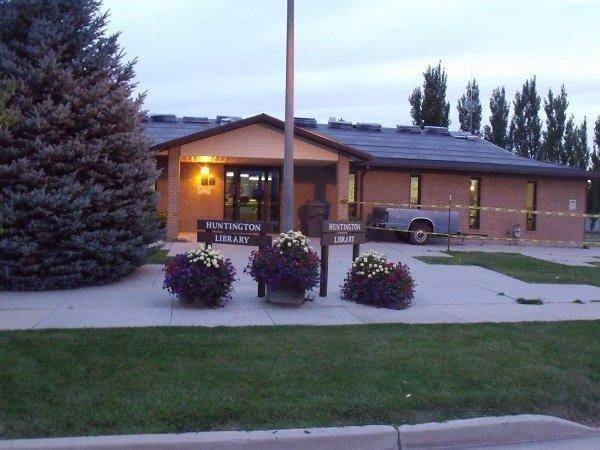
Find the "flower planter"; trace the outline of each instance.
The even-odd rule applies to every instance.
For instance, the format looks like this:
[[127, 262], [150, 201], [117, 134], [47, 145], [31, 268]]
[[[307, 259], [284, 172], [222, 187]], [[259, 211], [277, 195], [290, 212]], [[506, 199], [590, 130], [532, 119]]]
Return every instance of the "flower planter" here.
[[221, 307], [231, 298], [232, 286], [235, 279], [235, 270], [229, 259], [224, 258], [220, 252], [211, 248], [199, 248], [196, 250], [180, 254], [168, 260], [164, 267], [165, 275], [163, 286], [170, 293], [177, 296], [182, 303], [192, 306]]
[[266, 300], [270, 303], [275, 304], [287, 305], [294, 306], [299, 306], [304, 302], [305, 298], [305, 291], [298, 290], [284, 289], [280, 289], [267, 286]]
[[185, 305], [194, 307], [198, 306], [202, 306], [210, 308], [220, 308], [224, 306], [227, 300], [226, 298], [212, 297], [205, 297], [203, 298], [199, 296], [193, 297], [183, 297], [185, 296], [177, 296], [179, 301]]
[[266, 298], [267, 302], [275, 304], [294, 306], [300, 305], [305, 301], [307, 293], [311, 291], [319, 282], [319, 258], [315, 251], [310, 247], [308, 239], [299, 232], [290, 231], [281, 234], [268, 246], [252, 252], [245, 270], [256, 282], [263, 283], [267, 286]]
[[353, 263], [349, 270], [342, 286], [341, 293], [342, 298], [362, 304], [393, 309], [403, 309], [409, 307], [414, 296], [414, 288], [415, 284], [408, 267], [400, 263], [390, 262], [386, 256], [370, 251], [359, 256]]

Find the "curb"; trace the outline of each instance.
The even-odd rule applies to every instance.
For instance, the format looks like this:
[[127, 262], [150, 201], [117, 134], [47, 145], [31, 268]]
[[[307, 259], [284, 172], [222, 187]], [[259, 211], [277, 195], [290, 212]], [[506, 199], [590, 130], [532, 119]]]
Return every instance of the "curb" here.
[[404, 425], [399, 427], [399, 437], [402, 450], [415, 449], [463, 447], [467, 446], [511, 444], [529, 442], [551, 441], [595, 437], [600, 437], [600, 428], [594, 428], [551, 416], [526, 414], [512, 416], [486, 417], [471, 419], [450, 421], [442, 423], [432, 423], [413, 425]]
[[376, 449], [387, 450], [398, 450], [398, 431], [392, 426], [380, 425], [362, 426], [254, 431], [230, 431], [170, 434], [124, 435], [110, 436], [33, 439], [0, 441], [0, 449], [6, 450], [27, 449], [58, 450], [74, 449], [97, 450], [106, 449], [117, 450], [166, 449], [197, 450], [364, 450]]
[[250, 431], [221, 431], [174, 434], [150, 434], [8, 440], [0, 441], [0, 450], [30, 449], [53, 450], [80, 449], [91, 450], [109, 449], [114, 450], [171, 449], [194, 450], [393, 450], [446, 449], [482, 446], [499, 446], [512, 444], [594, 438], [600, 439], [600, 428], [594, 428], [551, 416], [535, 415], [518, 415], [514, 416], [487, 417], [454, 421], [401, 426], [397, 429], [388, 425], [355, 426], [341, 427]]

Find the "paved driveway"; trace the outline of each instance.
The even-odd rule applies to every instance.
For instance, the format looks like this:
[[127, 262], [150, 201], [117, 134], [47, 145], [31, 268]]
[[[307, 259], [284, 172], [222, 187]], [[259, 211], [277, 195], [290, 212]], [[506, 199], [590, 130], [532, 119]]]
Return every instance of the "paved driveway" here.
[[[424, 254], [438, 256], [442, 246], [417, 247], [395, 243], [371, 243], [363, 246], [387, 254], [390, 259], [407, 263], [417, 282], [415, 299], [412, 308], [396, 311], [359, 305], [339, 299], [339, 288], [351, 259], [351, 247], [340, 246], [330, 248], [329, 296], [325, 298], [318, 297], [298, 308], [270, 305], [256, 297], [256, 285], [243, 271], [251, 248], [234, 246], [216, 246], [232, 259], [239, 275], [233, 300], [221, 309], [199, 309], [183, 306], [162, 289], [162, 274], [160, 265], [145, 265], [127, 278], [110, 285], [63, 291], [39, 292], [0, 292], [0, 329], [60, 328], [191, 325], [214, 326], [274, 325], [297, 324], [321, 325], [400, 322], [406, 323], [546, 321], [584, 319], [600, 319], [600, 302], [600, 288], [584, 285], [529, 284], [480, 267], [464, 266], [426, 265], [413, 257]], [[459, 250], [517, 251], [537, 257], [569, 264], [581, 264], [600, 256], [600, 249], [592, 250], [495, 246], [459, 246]], [[517, 297], [543, 298], [547, 304], [539, 306], [515, 304]], [[170, 255], [193, 248], [195, 243], [173, 243], [170, 249]], [[573, 299], [581, 299], [586, 304], [572, 304]]]

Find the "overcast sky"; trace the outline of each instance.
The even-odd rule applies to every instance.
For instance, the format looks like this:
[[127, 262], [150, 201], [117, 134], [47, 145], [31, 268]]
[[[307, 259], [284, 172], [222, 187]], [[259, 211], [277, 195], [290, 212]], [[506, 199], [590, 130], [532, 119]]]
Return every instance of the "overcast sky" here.
[[[448, 73], [448, 99], [451, 104], [451, 130], [459, 127], [455, 105], [469, 78], [475, 77], [480, 85], [485, 124], [489, 115], [488, 101], [493, 87], [504, 85], [511, 100], [526, 78], [537, 74], [539, 93], [544, 96], [550, 86], [557, 91], [564, 82], [569, 96], [570, 110], [579, 122], [585, 115], [591, 123], [600, 113], [600, 0], [547, 0], [543, 1], [511, 0], [432, 1], [368, 0], [296, 0], [296, 82], [295, 115], [314, 117], [325, 122], [331, 115], [354, 121], [379, 122], [388, 126], [411, 123], [407, 98], [414, 87], [422, 84], [422, 73], [426, 66], [441, 60]], [[180, 115], [213, 116], [219, 114], [248, 116], [263, 112], [282, 118], [284, 109], [285, 59], [285, 0], [105, 0], [104, 8], [111, 11], [109, 31], [122, 31], [120, 42], [129, 59], [138, 57], [136, 72], [140, 91], [147, 91], [146, 108], [153, 113], [173, 113]]]

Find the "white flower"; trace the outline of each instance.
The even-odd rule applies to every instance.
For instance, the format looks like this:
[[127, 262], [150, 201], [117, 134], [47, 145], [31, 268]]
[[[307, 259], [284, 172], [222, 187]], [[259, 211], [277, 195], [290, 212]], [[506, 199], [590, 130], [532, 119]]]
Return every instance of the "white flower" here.
[[367, 275], [368, 278], [372, 278], [372, 275], [370, 274]]

